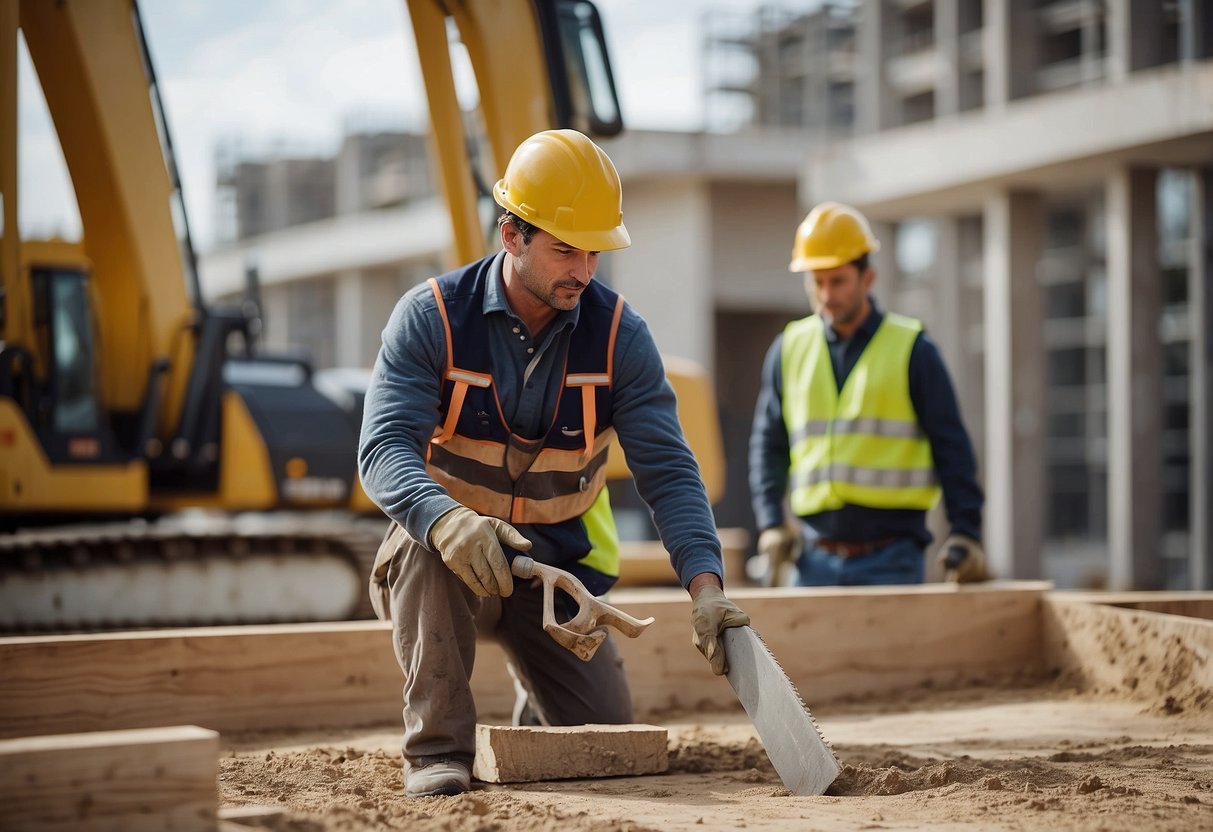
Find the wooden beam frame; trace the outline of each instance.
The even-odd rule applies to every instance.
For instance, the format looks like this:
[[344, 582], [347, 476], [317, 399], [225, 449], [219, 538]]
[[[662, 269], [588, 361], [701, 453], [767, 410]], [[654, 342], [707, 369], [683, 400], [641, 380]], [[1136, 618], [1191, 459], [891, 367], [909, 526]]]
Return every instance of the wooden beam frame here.
[[[219, 731], [344, 727], [400, 721], [402, 677], [391, 651], [390, 627], [382, 622], [342, 623], [154, 631], [101, 635], [0, 638], [0, 737], [197, 723]], [[745, 590], [731, 592], [811, 706], [839, 698], [1039, 669], [1039, 603], [1047, 583], [993, 583], [962, 589], [944, 584], [905, 587]], [[611, 602], [639, 617], [653, 616], [657, 622], [638, 639], [618, 639], [629, 675], [637, 718], [671, 708], [736, 708], [736, 697], [724, 678], [715, 677], [691, 643], [690, 601], [683, 589], [612, 593]], [[492, 643], [480, 644], [472, 685], [481, 719], [509, 714], [515, 699], [502, 650]]]

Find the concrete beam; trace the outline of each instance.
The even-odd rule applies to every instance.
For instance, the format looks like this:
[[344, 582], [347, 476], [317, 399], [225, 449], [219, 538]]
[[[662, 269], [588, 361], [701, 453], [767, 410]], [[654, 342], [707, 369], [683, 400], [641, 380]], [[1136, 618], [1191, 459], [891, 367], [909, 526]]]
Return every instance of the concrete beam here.
[[165, 829], [210, 832], [217, 827], [218, 733], [193, 726], [87, 733], [0, 740], [0, 827], [10, 832], [74, 830], [111, 830], [118, 832], [158, 832]]
[[239, 291], [243, 289], [245, 264], [250, 256], [255, 256], [263, 285], [270, 286], [299, 279], [327, 275], [345, 270], [416, 261], [441, 263], [445, 251], [451, 244], [452, 236], [448, 214], [438, 197], [416, 202], [401, 208], [328, 219], [275, 231], [201, 256], [199, 265], [200, 277], [206, 297], [214, 297]]
[[668, 770], [668, 730], [656, 726], [636, 724], [616, 725], [591, 725], [568, 727], [514, 727], [477, 724], [476, 729], [476, 749], [473, 767], [473, 778], [489, 783], [510, 783], [565, 779], [654, 774]]
[[[990, 107], [951, 119], [908, 126], [829, 145], [810, 155], [802, 177], [802, 192], [822, 195], [857, 206], [872, 219], [894, 219], [902, 215], [975, 209], [993, 185], [1053, 186], [1060, 181], [1098, 179], [1116, 159], [1160, 158], [1174, 165], [1208, 158], [1213, 134], [1213, 65], [1206, 62], [1136, 72], [1123, 83], [1091, 86], [1019, 100], [1002, 108]], [[1047, 125], [1048, 141], [1040, 141], [1041, 125]]]

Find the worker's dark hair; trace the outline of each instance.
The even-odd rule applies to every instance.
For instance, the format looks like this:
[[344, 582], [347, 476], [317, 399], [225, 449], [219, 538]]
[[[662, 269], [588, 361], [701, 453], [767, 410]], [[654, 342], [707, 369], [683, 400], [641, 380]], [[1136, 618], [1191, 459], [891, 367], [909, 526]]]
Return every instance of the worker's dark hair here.
[[866, 252], [852, 262], [856, 267], [860, 276], [864, 274], [869, 267], [870, 253]]
[[537, 230], [537, 227], [527, 222], [506, 209], [497, 220], [499, 228], [508, 222], [521, 234], [524, 244], [529, 244]]

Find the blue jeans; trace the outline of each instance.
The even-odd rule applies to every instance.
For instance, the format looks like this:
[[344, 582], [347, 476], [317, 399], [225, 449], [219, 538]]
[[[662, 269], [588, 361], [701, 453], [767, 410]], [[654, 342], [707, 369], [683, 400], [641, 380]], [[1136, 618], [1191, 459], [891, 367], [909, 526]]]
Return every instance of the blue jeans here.
[[853, 586], [887, 584], [921, 584], [924, 580], [924, 549], [915, 540], [908, 538], [897, 540], [869, 553], [851, 557], [835, 555], [806, 542], [805, 548], [797, 564], [798, 573], [796, 582], [797, 586]]

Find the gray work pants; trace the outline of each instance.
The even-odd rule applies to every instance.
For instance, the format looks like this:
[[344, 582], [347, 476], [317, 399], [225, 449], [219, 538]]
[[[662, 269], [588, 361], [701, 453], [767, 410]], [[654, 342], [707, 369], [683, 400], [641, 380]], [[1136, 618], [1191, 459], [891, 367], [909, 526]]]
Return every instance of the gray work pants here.
[[[380, 618], [391, 617], [394, 652], [403, 672], [404, 759], [410, 767], [420, 767], [440, 760], [457, 759], [470, 764], [474, 754], [476, 711], [470, 686], [477, 634], [497, 639], [507, 653], [515, 673], [549, 725], [616, 724], [632, 722], [631, 698], [622, 663], [612, 636], [606, 639], [589, 662], [584, 662], [552, 639], [542, 628], [543, 589], [516, 579], [512, 596], [481, 599], [473, 594], [444, 564], [440, 556], [410, 537], [399, 525], [393, 523], [382, 545], [371, 585], [372, 601]], [[577, 606], [562, 592], [556, 595], [557, 620], [569, 620]]]

